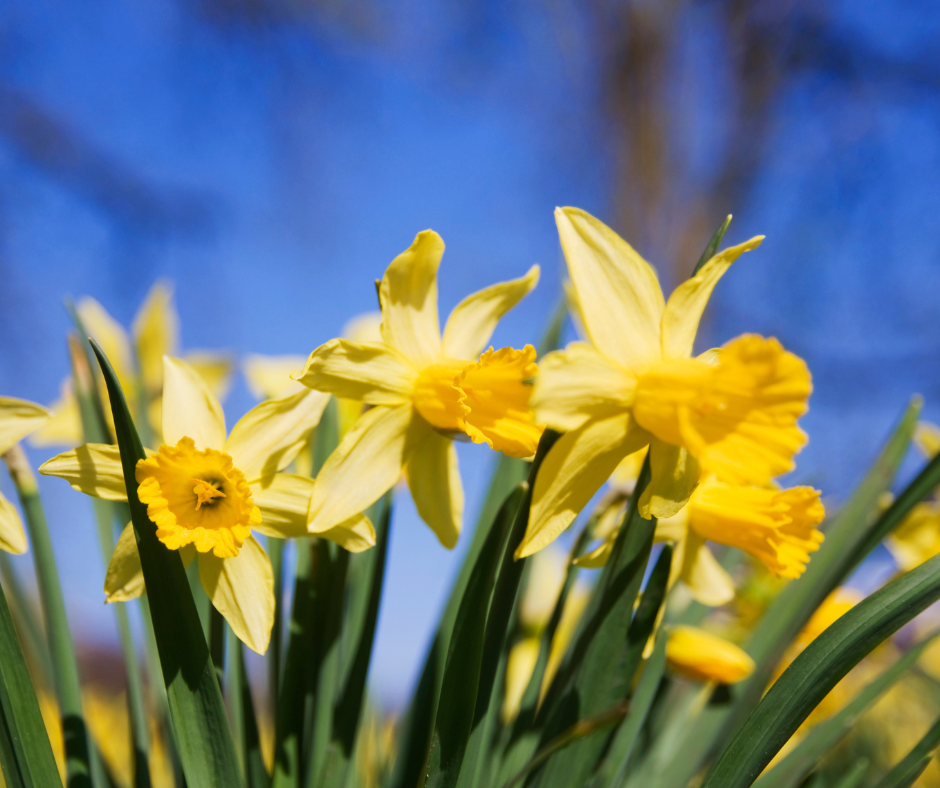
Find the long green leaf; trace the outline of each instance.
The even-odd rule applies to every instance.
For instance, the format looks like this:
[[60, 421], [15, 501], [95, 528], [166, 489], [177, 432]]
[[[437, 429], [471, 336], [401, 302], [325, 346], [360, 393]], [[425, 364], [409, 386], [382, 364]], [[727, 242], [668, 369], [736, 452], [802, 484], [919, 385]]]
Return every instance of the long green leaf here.
[[4, 593], [0, 588], [0, 762], [8, 788], [45, 788], [60, 785], [60, 778], [36, 696], [19, 643]]
[[0, 550], [0, 576], [9, 598], [10, 610], [23, 643], [24, 649], [28, 664], [38, 671], [39, 683], [50, 689], [53, 685], [53, 672], [47, 644], [40, 625], [40, 620], [38, 612], [27, 595], [7, 553]]
[[227, 641], [230, 702], [233, 719], [233, 729], [238, 745], [245, 777], [246, 788], [268, 788], [270, 781], [262, 755], [259, 731], [253, 698], [244, 660], [243, 645], [234, 634], [231, 628], [227, 628]]
[[803, 740], [775, 766], [761, 776], [755, 784], [756, 788], [795, 788], [817, 763], [851, 731], [861, 716], [869, 708], [915, 664], [925, 649], [940, 633], [936, 631], [921, 640], [861, 691], [841, 710], [831, 718], [813, 727]]
[[940, 597], [940, 556], [936, 556], [872, 594], [838, 619], [802, 652], [771, 687], [718, 759], [706, 778], [703, 788], [743, 788], [751, 784], [814, 708], [850, 669], [882, 642]]
[[178, 552], [169, 550], [157, 539], [155, 526], [148, 518], [146, 508], [139, 500], [135, 480], [135, 466], [145, 455], [115, 373], [103, 352], [92, 339], [92, 345], [106, 381], [123, 468], [128, 499], [167, 693], [171, 721], [183, 770], [190, 788], [236, 788], [243, 783], [219, 688], [197, 613]]
[[729, 214], [709, 241], [697, 263], [693, 270], [692, 274], [693, 278], [705, 264], [716, 254], [733, 217]]
[[940, 719], [939, 717], [911, 751], [876, 784], [875, 788], [906, 788], [914, 782], [926, 768], [940, 742]]

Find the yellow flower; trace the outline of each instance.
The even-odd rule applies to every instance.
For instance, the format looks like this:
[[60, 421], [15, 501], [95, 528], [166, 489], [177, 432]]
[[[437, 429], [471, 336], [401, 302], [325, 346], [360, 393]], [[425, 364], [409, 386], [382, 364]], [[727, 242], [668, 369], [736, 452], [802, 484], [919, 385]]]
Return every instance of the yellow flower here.
[[940, 552], [940, 503], [933, 501], [918, 503], [898, 527], [886, 538], [885, 544], [900, 569], [905, 572], [915, 568]]
[[404, 471], [419, 514], [448, 549], [455, 545], [462, 525], [463, 495], [453, 438], [465, 436], [516, 457], [532, 456], [541, 433], [526, 406], [531, 387], [525, 384], [535, 373], [535, 349], [483, 351], [499, 319], [536, 285], [540, 269], [534, 265], [523, 278], [494, 285], [464, 299], [451, 313], [441, 337], [437, 301], [437, 270], [445, 247], [440, 237], [431, 230], [419, 233], [411, 247], [390, 263], [379, 286], [382, 318], [380, 343], [335, 339], [315, 349], [298, 379], [308, 387], [369, 405], [322, 468], [310, 506], [309, 529], [314, 533], [333, 526], [369, 506], [396, 483]]
[[[41, 428], [50, 418], [50, 412], [38, 405], [24, 400], [0, 396], [0, 455], [6, 454], [23, 438]], [[16, 554], [26, 553], [27, 542], [22, 522], [14, 505], [0, 492], [0, 550]]]
[[501, 718], [504, 726], [510, 724], [518, 714], [522, 698], [535, 668], [540, 648], [540, 639], [534, 635], [520, 639], [513, 645], [507, 658], [505, 680], [505, 687]]
[[515, 556], [529, 556], [555, 539], [568, 526], [625, 457], [649, 445], [652, 477], [638, 504], [643, 517], [671, 517], [685, 505], [705, 468], [733, 480], [764, 485], [771, 477], [792, 468], [792, 456], [806, 440], [795, 421], [805, 409], [811, 383], [805, 364], [771, 339], [746, 336], [721, 349], [691, 359], [695, 335], [710, 294], [721, 276], [740, 255], [759, 246], [762, 235], [718, 253], [665, 301], [654, 271], [622, 238], [589, 214], [574, 208], [558, 208], [554, 214], [588, 342], [577, 342], [542, 359], [531, 402], [538, 422], [564, 432], [543, 462], [535, 485], [529, 528]]
[[930, 422], [920, 421], [916, 426], [914, 436], [914, 441], [918, 448], [927, 459], [931, 459], [940, 452], [940, 427]]
[[[292, 461], [319, 420], [328, 396], [306, 389], [292, 396], [260, 403], [236, 424], [227, 438], [222, 408], [202, 377], [186, 361], [164, 358], [164, 401], [162, 430], [166, 443], [137, 464], [138, 494], [157, 526], [157, 537], [170, 549], [179, 549], [186, 564], [198, 555], [200, 577], [208, 596], [242, 642], [261, 654], [267, 648], [274, 616], [273, 575], [267, 555], [251, 531], [282, 539], [306, 535], [307, 509], [315, 483], [309, 478], [279, 472]], [[72, 487], [87, 494], [111, 500], [126, 500], [126, 489], [117, 446], [86, 444], [47, 461], [39, 472], [66, 479]], [[143, 579], [133, 527], [128, 525], [119, 539], [106, 574], [105, 590], [109, 602], [131, 599], [143, 592]], [[320, 535], [356, 553], [374, 545], [374, 527], [365, 516], [357, 514]]]
[[669, 633], [666, 646], [666, 654], [667, 664], [676, 672], [695, 680], [728, 684], [739, 682], [750, 676], [755, 667], [755, 663], [749, 655], [737, 646], [724, 639], [703, 630], [689, 626], [676, 626]]

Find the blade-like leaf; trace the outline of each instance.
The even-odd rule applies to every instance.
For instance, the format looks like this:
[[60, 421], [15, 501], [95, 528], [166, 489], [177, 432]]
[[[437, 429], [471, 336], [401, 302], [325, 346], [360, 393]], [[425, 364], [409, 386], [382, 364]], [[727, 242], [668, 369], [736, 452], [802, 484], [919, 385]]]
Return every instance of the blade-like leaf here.
[[261, 749], [260, 737], [255, 708], [248, 676], [245, 667], [243, 645], [227, 626], [227, 640], [230, 698], [233, 720], [233, 731], [238, 742], [245, 778], [246, 788], [269, 788], [270, 778], [266, 770]]
[[117, 441], [120, 448], [127, 493], [166, 688], [172, 725], [183, 770], [190, 788], [231, 788], [243, 785], [236, 753], [226, 718], [221, 695], [195, 606], [178, 552], [169, 550], [157, 539], [155, 525], [148, 519], [146, 507], [138, 499], [135, 478], [136, 465], [145, 455], [116, 376], [103, 352], [92, 339], [92, 346], [104, 375], [110, 400]]
[[706, 778], [703, 788], [743, 788], [750, 785], [816, 706], [844, 675], [878, 645], [940, 597], [940, 556], [936, 556], [872, 594], [838, 619], [806, 648], [771, 687], [718, 759]]
[[874, 788], [906, 788], [915, 782], [932, 758], [934, 752], [940, 743], [940, 719], [939, 717], [911, 751], [876, 784]]
[[699, 271], [717, 252], [720, 245], [733, 217], [729, 214], [709, 241], [697, 263], [693, 270], [692, 274], [693, 278]]

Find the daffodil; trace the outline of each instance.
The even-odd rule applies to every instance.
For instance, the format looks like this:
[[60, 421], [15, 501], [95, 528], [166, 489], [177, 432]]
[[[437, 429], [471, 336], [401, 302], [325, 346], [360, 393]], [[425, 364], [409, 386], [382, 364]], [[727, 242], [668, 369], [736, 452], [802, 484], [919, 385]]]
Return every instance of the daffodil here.
[[[136, 419], [146, 418], [153, 431], [158, 434], [162, 420], [160, 414], [163, 383], [163, 355], [178, 355], [179, 341], [179, 318], [173, 303], [172, 287], [167, 283], [160, 280], [153, 285], [133, 320], [129, 334], [95, 298], [86, 297], [79, 300], [76, 309], [86, 330], [100, 345], [112, 363]], [[32, 437], [31, 443], [36, 446], [59, 445], [76, 445], [82, 443], [82, 427], [78, 406], [69, 383], [65, 381], [60, 398], [50, 406], [54, 418]], [[227, 355], [209, 351], [191, 351], [181, 356], [204, 378], [218, 398], [223, 399], [228, 390], [231, 373], [231, 362]], [[136, 411], [143, 402], [148, 413], [141, 414]]]
[[940, 501], [927, 501], [916, 504], [904, 520], [885, 540], [885, 546], [891, 554], [900, 570], [906, 572], [920, 565], [940, 552]]
[[622, 238], [589, 214], [574, 208], [556, 209], [556, 221], [588, 341], [575, 343], [542, 359], [531, 402], [538, 422], [567, 433], [557, 441], [542, 463], [535, 486], [529, 528], [515, 556], [529, 556], [555, 539], [568, 526], [625, 457], [649, 445], [652, 476], [638, 503], [642, 517], [670, 517], [683, 507], [703, 474], [714, 474], [726, 481], [760, 486], [793, 467], [793, 456], [806, 441], [796, 424], [812, 387], [806, 365], [772, 339], [746, 335], [715, 351], [691, 358], [697, 327], [712, 290], [725, 271], [742, 254], [759, 246], [762, 236], [719, 252], [665, 301], [654, 271]]
[[681, 675], [701, 681], [729, 684], [744, 680], [753, 673], [755, 666], [753, 659], [738, 646], [718, 636], [704, 630], [689, 626], [676, 626], [669, 631], [666, 646], [666, 660], [670, 668]]
[[308, 387], [369, 405], [321, 469], [310, 506], [309, 529], [315, 533], [341, 522], [369, 506], [405, 475], [418, 512], [447, 548], [455, 546], [462, 524], [463, 495], [453, 438], [466, 438], [519, 458], [533, 455], [541, 433], [528, 408], [531, 386], [526, 384], [536, 371], [534, 348], [484, 350], [499, 319], [536, 285], [540, 269], [534, 265], [524, 277], [491, 286], [464, 299], [451, 313], [441, 337], [437, 300], [437, 271], [445, 246], [434, 231], [420, 232], [411, 247], [390, 263], [378, 287], [382, 317], [380, 343], [335, 339], [315, 349], [298, 379]]
[[[50, 412], [39, 405], [20, 399], [0, 397], [0, 455], [4, 455], [26, 436], [41, 428], [50, 418]], [[27, 551], [27, 542], [22, 522], [14, 505], [0, 492], [0, 550], [16, 554], [21, 554]]]
[[[307, 390], [285, 398], [264, 401], [246, 414], [227, 435], [221, 406], [203, 378], [187, 362], [165, 357], [162, 429], [165, 443], [136, 465], [137, 494], [157, 528], [157, 538], [169, 549], [180, 550], [184, 563], [198, 557], [200, 578], [209, 598], [244, 643], [261, 654], [267, 648], [274, 616], [273, 575], [267, 555], [251, 531], [283, 539], [307, 534], [307, 509], [315, 483], [309, 478], [279, 472], [293, 460], [318, 422], [328, 396]], [[72, 487], [84, 493], [109, 500], [126, 500], [126, 490], [117, 446], [86, 444], [47, 461], [39, 472], [66, 479]], [[133, 527], [127, 526], [119, 539], [107, 572], [105, 587], [108, 601], [125, 601], [143, 592], [143, 580]], [[353, 552], [369, 548], [376, 539], [369, 519], [358, 513], [318, 535], [335, 541]]]

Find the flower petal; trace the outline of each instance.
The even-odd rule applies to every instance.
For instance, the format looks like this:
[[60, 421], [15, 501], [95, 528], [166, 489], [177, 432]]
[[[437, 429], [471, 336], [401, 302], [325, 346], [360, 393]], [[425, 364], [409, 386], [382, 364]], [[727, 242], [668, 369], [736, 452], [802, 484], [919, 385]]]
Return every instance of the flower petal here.
[[5, 453], [23, 438], [38, 429], [50, 419], [51, 413], [40, 405], [24, 400], [7, 397], [0, 397], [0, 454]]
[[475, 360], [485, 349], [499, 320], [538, 284], [540, 272], [539, 265], [533, 265], [523, 277], [495, 284], [463, 299], [452, 311], [445, 326], [443, 337], [444, 354], [449, 358]]
[[555, 540], [570, 524], [605, 482], [622, 459], [649, 442], [650, 436], [645, 431], [637, 427], [627, 412], [623, 412], [603, 419], [590, 420], [578, 429], [567, 433], [558, 440], [544, 459], [535, 482], [529, 521], [525, 536], [514, 554], [517, 559], [533, 554]]
[[249, 482], [270, 476], [290, 464], [306, 444], [311, 433], [319, 422], [330, 395], [325, 393], [305, 389], [297, 393], [277, 400], [267, 400], [254, 407], [236, 423], [224, 445], [224, 451], [232, 457], [235, 465]]
[[25, 553], [27, 549], [27, 542], [21, 519], [14, 505], [4, 496], [0, 493], [0, 549], [10, 553], [19, 554]]
[[238, 638], [257, 653], [262, 654], [267, 650], [273, 625], [275, 608], [273, 571], [264, 547], [251, 535], [244, 543], [237, 556], [223, 559], [209, 553], [200, 553], [198, 557], [200, 578], [204, 589], [215, 607], [227, 621]]
[[661, 358], [660, 325], [664, 309], [663, 295], [655, 273], [636, 251], [610, 228], [586, 212], [571, 207], [555, 209], [555, 216], [562, 247], [581, 308], [585, 329], [592, 342], [600, 352], [631, 370], [641, 370], [645, 365]]
[[107, 500], [122, 501], [127, 499], [126, 488], [120, 456], [120, 450], [116, 445], [100, 444], [84, 444], [74, 449], [56, 456], [41, 465], [38, 470], [41, 474], [65, 479], [74, 489], [89, 495]]
[[145, 590], [144, 579], [133, 526], [130, 522], [123, 530], [119, 537], [107, 569], [104, 587], [107, 602], [123, 602], [139, 597]]
[[412, 422], [424, 423], [409, 404], [391, 407], [377, 406], [364, 413], [326, 461], [318, 476], [310, 504], [308, 528], [312, 533], [323, 532], [360, 513], [398, 482], [411, 449], [414, 444]]
[[679, 574], [691, 592], [696, 601], [703, 605], [715, 607], [725, 604], [734, 598], [735, 590], [733, 580], [716, 559], [703, 538], [693, 531], [689, 531], [683, 543], [677, 547], [676, 553], [680, 563]]
[[292, 375], [297, 373], [304, 367], [304, 357], [299, 355], [290, 355], [268, 356], [257, 354], [251, 354], [243, 361], [242, 371], [249, 390], [254, 397], [260, 400], [283, 397], [298, 392], [302, 388], [301, 384], [292, 379]]
[[348, 551], [354, 553], [360, 553], [375, 546], [376, 540], [375, 530], [369, 518], [362, 514], [359, 514], [334, 527], [315, 534], [320, 538], [324, 538], [336, 543]]
[[383, 322], [381, 328], [383, 340], [419, 367], [439, 360], [441, 356], [441, 342], [438, 313], [436, 273], [444, 250], [444, 243], [440, 236], [431, 229], [418, 234], [410, 248], [395, 258], [385, 271], [379, 290]]
[[132, 328], [142, 380], [147, 390], [153, 392], [159, 392], [163, 384], [163, 356], [175, 354], [178, 346], [179, 319], [173, 304], [173, 288], [168, 282], [158, 281], [151, 288], [133, 321]]
[[217, 399], [221, 400], [226, 397], [230, 388], [234, 366], [232, 358], [228, 353], [201, 350], [199, 351], [187, 351], [180, 356], [184, 362], [190, 365], [207, 384]]
[[163, 431], [163, 442], [173, 446], [183, 437], [192, 437], [197, 449], [221, 449], [225, 443], [226, 433], [224, 417], [220, 404], [204, 379], [186, 361], [164, 356]]
[[572, 431], [591, 418], [601, 418], [629, 408], [635, 378], [586, 343], [572, 342], [565, 350], [549, 353], [540, 362], [530, 403], [538, 422], [560, 431]]
[[61, 387], [61, 393], [59, 399], [49, 405], [50, 417], [35, 431], [29, 436], [29, 444], [34, 447], [61, 446], [73, 447], [83, 442], [83, 433], [78, 402], [72, 391], [71, 378], [66, 378]]
[[132, 397], [136, 387], [136, 378], [131, 341], [126, 331], [104, 308], [97, 300], [85, 296], [77, 302], [77, 311], [84, 327], [101, 347], [115, 371], [129, 401], [133, 401]]
[[708, 260], [695, 276], [685, 281], [674, 290], [669, 299], [662, 317], [661, 335], [663, 359], [688, 357], [692, 355], [694, 341], [701, 318], [715, 285], [731, 265], [744, 253], [759, 247], [765, 236], [756, 236], [742, 244], [723, 250]]
[[686, 449], [666, 443], [654, 437], [650, 442], [651, 478], [639, 501], [639, 513], [646, 519], [671, 517], [684, 507], [699, 482], [700, 476], [699, 464]]
[[416, 442], [405, 469], [409, 487], [419, 515], [434, 532], [443, 546], [451, 550], [456, 544], [461, 530], [464, 499], [455, 446], [450, 439], [427, 426]]
[[329, 341], [312, 352], [301, 372], [296, 379], [309, 388], [333, 394], [339, 397], [380, 405], [399, 404], [409, 399], [413, 387], [416, 373], [405, 357], [384, 343], [361, 343], [338, 338]]

